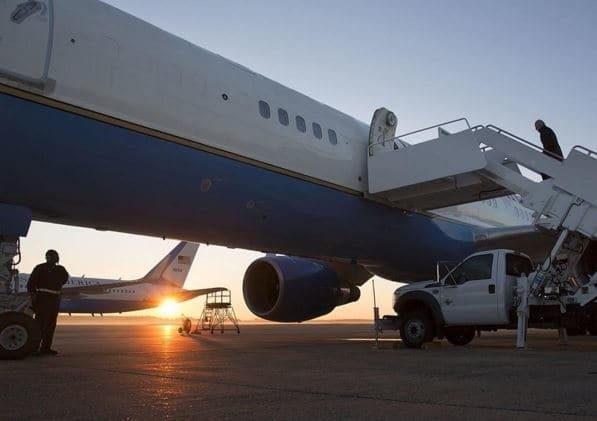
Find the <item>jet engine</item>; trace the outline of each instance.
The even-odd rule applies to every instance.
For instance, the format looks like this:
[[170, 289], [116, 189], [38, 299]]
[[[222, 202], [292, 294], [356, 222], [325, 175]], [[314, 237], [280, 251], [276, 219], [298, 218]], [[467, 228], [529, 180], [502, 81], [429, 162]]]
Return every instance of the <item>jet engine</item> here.
[[356, 301], [360, 298], [360, 290], [341, 278], [337, 272], [321, 261], [302, 258], [285, 256], [266, 256], [253, 262], [246, 271], [243, 282], [243, 292], [245, 301], [248, 307], [255, 315], [268, 320], [280, 322], [299, 322], [312, 319], [329, 313], [337, 306]]

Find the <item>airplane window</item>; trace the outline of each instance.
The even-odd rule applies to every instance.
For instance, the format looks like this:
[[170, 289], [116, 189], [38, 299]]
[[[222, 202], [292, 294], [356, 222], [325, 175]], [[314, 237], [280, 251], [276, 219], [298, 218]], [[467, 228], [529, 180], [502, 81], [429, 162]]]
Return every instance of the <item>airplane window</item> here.
[[264, 118], [269, 119], [270, 117], [270, 108], [268, 103], [264, 101], [259, 101], [259, 109], [260, 115]]
[[313, 123], [312, 126], [314, 136], [319, 139], [322, 139], [322, 130], [321, 126], [317, 123]]
[[335, 131], [330, 129], [328, 129], [328, 137], [331, 144], [336, 145], [337, 143], [337, 136]]
[[278, 115], [279, 121], [282, 125], [287, 126], [289, 125], [289, 117], [287, 111], [283, 109], [279, 108], [278, 111]]
[[306, 123], [304, 119], [300, 116], [296, 116], [296, 124], [297, 128], [300, 132], [305, 133], [306, 131]]

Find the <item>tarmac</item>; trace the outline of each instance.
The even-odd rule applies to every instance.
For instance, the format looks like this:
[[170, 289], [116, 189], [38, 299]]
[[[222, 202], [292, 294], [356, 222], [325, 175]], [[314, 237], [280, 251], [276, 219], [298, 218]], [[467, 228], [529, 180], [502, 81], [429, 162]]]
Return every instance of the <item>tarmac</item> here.
[[120, 419], [124, 420], [161, 419], [409, 419], [583, 419], [597, 417], [597, 336], [571, 337], [568, 345], [558, 345], [557, 331], [529, 331], [529, 350], [515, 350], [515, 332], [485, 333], [466, 347], [455, 347], [444, 341], [422, 350], [401, 349], [395, 332], [385, 333], [378, 349], [373, 346], [371, 325], [360, 324], [304, 324], [241, 325], [241, 333], [231, 332], [196, 335], [179, 335], [176, 325], [78, 325], [59, 325], [54, 346], [61, 352], [58, 356], [32, 357], [18, 361], [0, 361], [0, 419]]

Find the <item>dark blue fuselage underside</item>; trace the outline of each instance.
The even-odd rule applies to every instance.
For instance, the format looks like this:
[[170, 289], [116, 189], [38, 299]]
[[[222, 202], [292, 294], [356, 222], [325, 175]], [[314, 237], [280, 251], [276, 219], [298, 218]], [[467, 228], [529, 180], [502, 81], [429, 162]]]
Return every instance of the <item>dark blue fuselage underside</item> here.
[[79, 298], [73, 299], [62, 298], [60, 305], [60, 313], [117, 313], [133, 311], [156, 307], [156, 303], [142, 301], [102, 299], [83, 299]]
[[0, 202], [26, 206], [33, 210], [35, 219], [58, 223], [180, 239], [247, 249], [313, 257], [343, 258], [369, 264], [376, 273], [395, 279], [419, 279], [433, 275], [436, 261], [462, 258], [473, 251], [473, 230], [470, 226], [408, 213], [373, 202], [358, 196], [202, 150], [168, 141], [146, 134], [6, 94], [0, 94], [0, 183]]

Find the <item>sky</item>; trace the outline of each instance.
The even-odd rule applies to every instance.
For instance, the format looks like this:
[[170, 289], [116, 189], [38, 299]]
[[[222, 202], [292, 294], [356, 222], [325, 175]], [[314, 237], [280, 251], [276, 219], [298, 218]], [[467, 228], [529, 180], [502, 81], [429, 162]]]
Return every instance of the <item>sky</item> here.
[[[214, 52], [368, 123], [374, 110], [382, 106], [393, 110], [398, 117], [398, 134], [466, 116], [472, 124], [494, 124], [538, 144], [533, 122], [539, 117], [557, 133], [565, 155], [576, 143], [597, 150], [597, 24], [597, 0], [560, 0], [474, 0], [438, 1], [270, 0], [205, 1], [179, 0], [174, 3], [152, 0], [108, 0], [110, 4], [195, 44]], [[22, 244], [23, 257], [20, 270], [27, 273], [42, 260], [46, 249], [55, 247], [60, 253], [62, 262], [72, 275], [133, 279], [142, 276], [175, 245], [176, 241], [47, 224], [35, 222]], [[234, 308], [241, 319], [254, 319], [242, 300], [242, 278], [246, 268], [261, 253], [201, 245], [187, 283], [186, 288], [221, 286], [231, 288]], [[373, 305], [372, 282], [363, 287], [360, 301], [336, 309], [325, 319], [371, 319]], [[391, 295], [397, 284], [375, 278], [378, 304], [381, 314], [392, 314]], [[180, 310], [189, 315], [199, 315], [203, 305], [202, 298], [181, 305]], [[156, 315], [156, 310], [131, 314]]]

